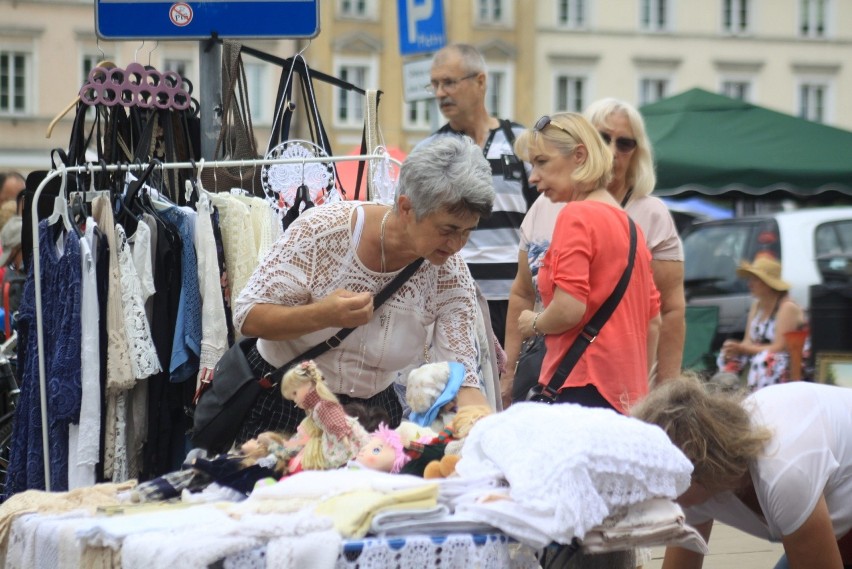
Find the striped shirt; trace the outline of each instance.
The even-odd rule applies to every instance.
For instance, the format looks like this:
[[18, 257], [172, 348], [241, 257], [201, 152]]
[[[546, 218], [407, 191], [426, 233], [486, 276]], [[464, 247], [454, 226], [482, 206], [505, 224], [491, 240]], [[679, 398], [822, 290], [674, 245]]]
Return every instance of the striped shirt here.
[[[481, 219], [478, 226], [471, 234], [467, 243], [460, 253], [487, 300], [507, 300], [513, 280], [517, 271], [517, 258], [520, 240], [520, 226], [528, 207], [524, 191], [524, 185], [522, 179], [505, 179], [503, 155], [515, 156], [512, 146], [501, 127], [492, 130], [485, 145], [485, 155], [492, 167], [492, 176], [495, 198], [491, 216], [487, 219]], [[439, 136], [458, 134], [447, 124], [432, 135], [420, 142], [417, 146], [426, 145]], [[509, 123], [516, 138], [525, 128], [516, 123]]]

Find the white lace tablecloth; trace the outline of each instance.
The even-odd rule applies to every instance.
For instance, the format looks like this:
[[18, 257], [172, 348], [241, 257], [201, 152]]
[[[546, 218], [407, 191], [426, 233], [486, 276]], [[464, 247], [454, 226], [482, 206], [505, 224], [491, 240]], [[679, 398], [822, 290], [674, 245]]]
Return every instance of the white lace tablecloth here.
[[[478, 567], [491, 569], [504, 568], [531, 568], [539, 566], [533, 555], [533, 550], [514, 542], [504, 535], [460, 534], [451, 534], [439, 536], [417, 535], [388, 538], [372, 538], [344, 541], [335, 569], [385, 569], [389, 568], [408, 569], [420, 569], [431, 567], [466, 569]], [[224, 560], [224, 569], [266, 569], [266, 547], [259, 547], [229, 556]]]

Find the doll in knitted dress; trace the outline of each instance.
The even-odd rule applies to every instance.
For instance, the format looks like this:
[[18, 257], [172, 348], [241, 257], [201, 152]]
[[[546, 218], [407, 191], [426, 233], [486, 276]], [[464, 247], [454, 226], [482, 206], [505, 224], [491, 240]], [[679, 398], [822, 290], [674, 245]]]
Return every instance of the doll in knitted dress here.
[[305, 446], [288, 464], [288, 475], [303, 470], [327, 470], [341, 467], [356, 456], [359, 450], [368, 443], [371, 437], [356, 419], [347, 415], [336, 397], [328, 388], [315, 363], [310, 359], [291, 368], [284, 376], [281, 383], [281, 393], [287, 399], [292, 401], [307, 413], [300, 425], [295, 436]]

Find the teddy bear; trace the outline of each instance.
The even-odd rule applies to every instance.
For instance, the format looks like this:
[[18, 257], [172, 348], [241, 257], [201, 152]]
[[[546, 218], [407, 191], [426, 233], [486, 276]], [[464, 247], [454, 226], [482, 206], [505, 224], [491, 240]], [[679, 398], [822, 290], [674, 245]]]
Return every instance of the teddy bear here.
[[464, 441], [472, 428], [480, 419], [493, 413], [492, 409], [486, 405], [473, 405], [460, 408], [449, 425], [448, 424], [444, 431], [451, 434], [444, 450], [444, 456], [439, 460], [433, 460], [426, 465], [422, 476], [427, 479], [436, 478], [446, 478], [454, 475], [456, 465], [462, 456]]

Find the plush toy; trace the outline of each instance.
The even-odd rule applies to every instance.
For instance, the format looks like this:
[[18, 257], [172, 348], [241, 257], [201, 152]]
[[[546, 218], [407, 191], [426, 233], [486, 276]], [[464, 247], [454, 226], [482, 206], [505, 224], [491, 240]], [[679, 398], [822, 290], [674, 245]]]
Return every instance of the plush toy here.
[[429, 427], [436, 432], [440, 432], [452, 418], [455, 411], [456, 397], [465, 375], [464, 366], [457, 362], [440, 362], [421, 365], [410, 372], [406, 384], [406, 401], [411, 409], [409, 420], [424, 427]]
[[354, 460], [349, 465], [356, 468], [365, 468], [392, 473], [399, 473], [401, 469], [410, 459], [406, 454], [399, 434], [382, 423], [373, 433], [368, 443], [360, 449]]
[[356, 419], [347, 415], [335, 396], [327, 387], [315, 363], [309, 359], [291, 368], [284, 376], [281, 383], [281, 392], [284, 397], [292, 401], [307, 413], [297, 430], [297, 437], [303, 437], [304, 447], [288, 464], [288, 473], [292, 474], [301, 470], [321, 470], [339, 468], [355, 457], [360, 449], [370, 440], [370, 436]]
[[445, 430], [447, 440], [443, 457], [429, 462], [424, 469], [423, 478], [446, 478], [454, 474], [456, 465], [461, 458], [464, 441], [474, 424], [482, 418], [493, 413], [490, 407], [486, 405], [474, 405], [461, 407]]

